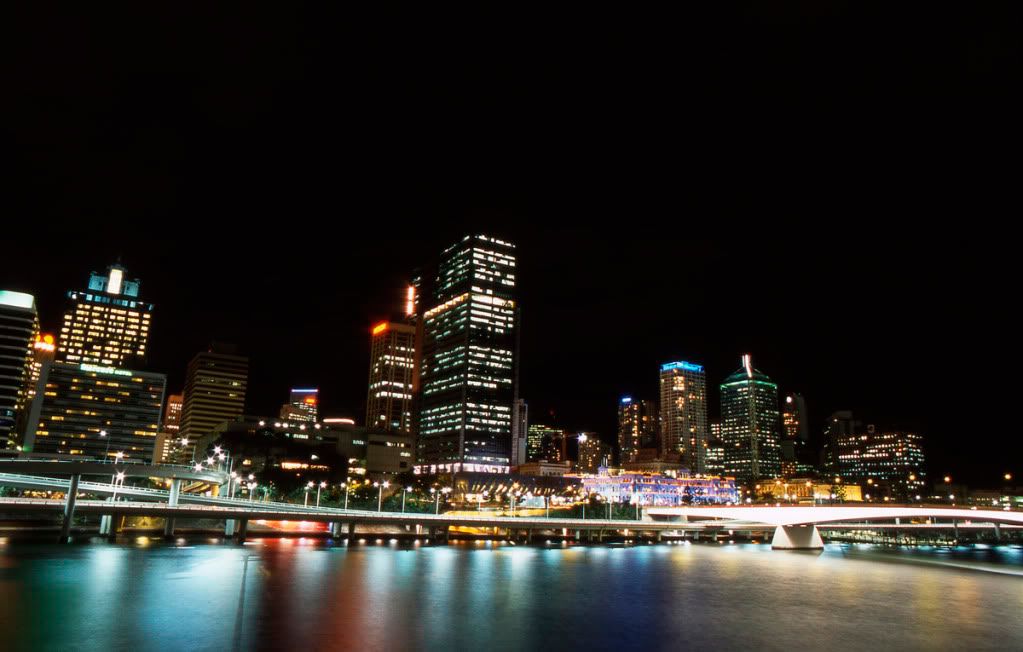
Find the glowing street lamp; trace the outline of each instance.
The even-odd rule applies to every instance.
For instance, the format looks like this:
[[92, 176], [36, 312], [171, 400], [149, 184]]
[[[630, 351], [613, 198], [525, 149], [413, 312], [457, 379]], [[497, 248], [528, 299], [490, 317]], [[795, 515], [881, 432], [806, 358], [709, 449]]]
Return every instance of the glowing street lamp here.
[[104, 460], [108, 459], [109, 453], [110, 439], [106, 430], [100, 430], [99, 435], [101, 438], [105, 438], [107, 440], [105, 449]]
[[316, 507], [318, 508], [320, 506], [320, 502], [321, 490], [327, 487], [326, 481], [321, 481], [317, 488]]
[[246, 485], [250, 493], [249, 494], [250, 502], [254, 502], [254, 496], [255, 496], [254, 492], [258, 484], [255, 482], [250, 482]]
[[308, 499], [310, 491], [314, 485], [313, 481], [309, 481], [305, 488], [304, 504], [304, 508], [308, 506]]
[[412, 487], [405, 487], [403, 488], [402, 499], [402, 513], [405, 513], [405, 507], [406, 497], [407, 493], [413, 489]]
[[349, 487], [351, 483], [351, 479], [350, 477], [346, 479], [346, 483], [342, 485], [345, 489], [344, 508], [346, 511], [348, 508], [348, 497]]
[[383, 488], [388, 487], [390, 482], [384, 481], [383, 483], [379, 483], [375, 482], [373, 484], [378, 487], [378, 512], [382, 511], [382, 492]]

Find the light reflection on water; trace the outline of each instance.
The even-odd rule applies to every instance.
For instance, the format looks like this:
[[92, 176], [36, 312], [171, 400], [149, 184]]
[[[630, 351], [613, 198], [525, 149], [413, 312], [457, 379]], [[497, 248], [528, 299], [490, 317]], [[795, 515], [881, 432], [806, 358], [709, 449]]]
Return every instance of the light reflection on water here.
[[309, 539], [252, 541], [253, 545], [166, 545], [155, 540], [135, 543], [62, 546], [9, 542], [0, 549], [0, 629], [3, 649], [206, 650], [255, 649], [400, 649], [455, 650], [679, 648], [934, 649], [1023, 649], [1023, 628], [1017, 623], [1023, 600], [1023, 553], [1019, 547], [885, 550], [865, 545], [829, 545], [824, 554], [775, 552], [762, 545], [524, 546], [479, 542], [434, 546], [383, 542], [378, 545], [325, 544]]

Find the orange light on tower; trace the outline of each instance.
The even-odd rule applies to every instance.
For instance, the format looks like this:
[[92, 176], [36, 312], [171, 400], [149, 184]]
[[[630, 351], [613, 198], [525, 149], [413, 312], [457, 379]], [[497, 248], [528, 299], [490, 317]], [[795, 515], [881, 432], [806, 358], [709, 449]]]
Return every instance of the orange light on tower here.
[[316, 396], [308, 396], [304, 398], [304, 403], [308, 405], [313, 405], [314, 407], [317, 403], [317, 399]]
[[47, 334], [43, 335], [37, 335], [34, 345], [35, 349], [51, 352], [55, 350], [55, 341], [53, 335]]
[[382, 322], [372, 327], [372, 335], [376, 335], [387, 330], [388, 328], [388, 322]]

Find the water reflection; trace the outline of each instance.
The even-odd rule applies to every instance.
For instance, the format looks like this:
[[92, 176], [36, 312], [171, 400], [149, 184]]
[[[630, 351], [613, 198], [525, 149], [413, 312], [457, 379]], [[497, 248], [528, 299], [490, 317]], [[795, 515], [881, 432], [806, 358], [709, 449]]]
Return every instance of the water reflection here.
[[7, 543], [0, 548], [0, 631], [5, 632], [4, 649], [202, 650], [267, 649], [509, 650], [584, 647], [594, 649], [762, 648], [865, 649], [872, 648], [1023, 649], [1023, 630], [1016, 623], [1023, 601], [1023, 550], [1016, 548], [890, 551], [868, 546], [831, 546], [821, 555], [772, 552], [764, 545], [515, 546], [492, 541], [445, 545], [400, 544], [332, 545], [312, 540], [257, 540], [250, 545], [166, 545], [157, 541], [71, 546]]

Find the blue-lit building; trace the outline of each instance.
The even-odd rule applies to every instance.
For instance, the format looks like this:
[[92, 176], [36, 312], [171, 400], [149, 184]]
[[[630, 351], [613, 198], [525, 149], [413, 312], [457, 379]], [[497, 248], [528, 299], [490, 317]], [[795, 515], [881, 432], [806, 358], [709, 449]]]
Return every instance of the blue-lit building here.
[[17, 447], [15, 427], [20, 413], [24, 408], [28, 395], [32, 346], [39, 329], [34, 295], [0, 289], [0, 450]]
[[721, 416], [721, 436], [724, 447], [724, 470], [726, 475], [735, 477], [741, 484], [748, 484], [761, 478], [775, 478], [781, 476], [780, 451], [780, 417], [777, 385], [767, 376], [752, 366], [751, 356], [746, 354], [742, 356], [742, 366], [720, 384]]
[[518, 306], [515, 296], [516, 278], [515, 244], [485, 235], [470, 235], [443, 251], [436, 269], [416, 279], [416, 303], [422, 311], [416, 318], [422, 329], [422, 346], [420, 376], [420, 407], [418, 417], [418, 462], [463, 471], [510, 472], [513, 410], [518, 396], [517, 352]]
[[660, 423], [662, 455], [667, 461], [677, 455], [684, 466], [695, 473], [704, 473], [706, 469], [706, 448], [709, 438], [707, 411], [706, 373], [703, 366], [683, 361], [661, 364], [660, 373]]
[[624, 473], [618, 475], [604, 474], [589, 476], [582, 476], [581, 481], [583, 486], [588, 492], [598, 494], [610, 502], [657, 506], [678, 506], [688, 504], [725, 504], [738, 502], [738, 495], [735, 480], [731, 478], [709, 477], [697, 477], [687, 474], [675, 476], [656, 474]]

